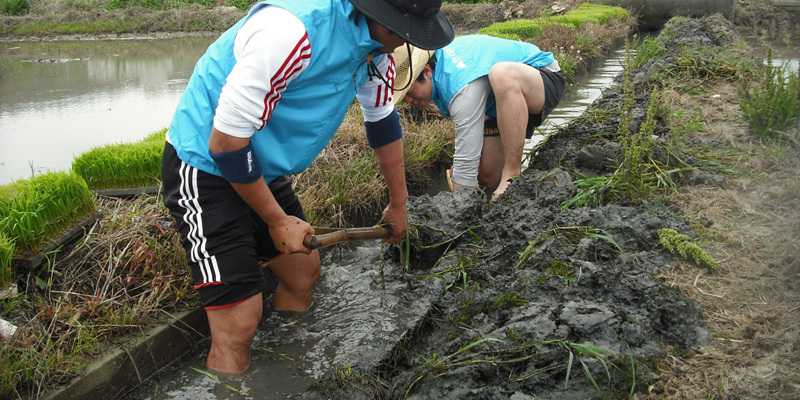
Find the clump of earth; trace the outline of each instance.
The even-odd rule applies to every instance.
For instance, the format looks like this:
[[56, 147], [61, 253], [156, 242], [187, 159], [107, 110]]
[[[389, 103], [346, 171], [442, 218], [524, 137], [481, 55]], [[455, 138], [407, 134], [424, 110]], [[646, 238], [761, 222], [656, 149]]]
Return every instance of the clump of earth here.
[[[384, 398], [517, 399], [582, 399], [599, 395], [624, 395], [660, 378], [654, 363], [672, 354], [686, 354], [709, 341], [702, 309], [682, 291], [664, 285], [658, 274], [676, 260], [659, 242], [659, 229], [671, 229], [695, 239], [690, 221], [678, 211], [659, 203], [632, 202], [574, 209], [561, 207], [574, 196], [577, 177], [609, 176], [620, 154], [615, 138], [621, 119], [618, 111], [624, 95], [621, 81], [594, 103], [593, 108], [618, 116], [599, 120], [585, 114], [550, 137], [524, 171], [497, 202], [489, 204], [483, 192], [466, 189], [412, 198], [409, 205], [412, 245], [408, 248], [394, 248], [391, 254], [395, 261], [408, 263], [408, 284], [418, 287], [428, 280], [440, 280], [446, 283], [432, 287], [435, 306], [412, 335], [400, 343], [371, 379], [383, 381]], [[722, 17], [712, 17], [674, 25], [674, 40], [689, 46], [725, 46], [737, 37], [734, 28]], [[628, 128], [636, 133], [646, 119], [653, 74], [676, 60], [670, 55], [631, 72], [637, 89]], [[356, 379], [346, 380], [330, 375], [305, 393], [303, 398], [373, 398]], [[700, 174], [679, 177], [682, 185], [708, 185], [723, 182], [724, 177]], [[655, 136], [666, 134], [663, 121], [656, 121]], [[658, 157], [660, 146], [656, 139], [653, 156]], [[665, 48], [677, 48], [678, 43], [667, 44]], [[697, 162], [686, 156], [683, 162]], [[670, 158], [662, 151], [665, 164]]]

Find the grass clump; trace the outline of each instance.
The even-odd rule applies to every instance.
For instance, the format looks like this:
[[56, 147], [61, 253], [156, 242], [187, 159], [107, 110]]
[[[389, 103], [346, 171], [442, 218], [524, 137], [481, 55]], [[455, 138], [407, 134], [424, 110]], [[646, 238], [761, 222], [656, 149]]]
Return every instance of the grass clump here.
[[[307, 170], [293, 177], [295, 189], [303, 206], [308, 222], [313, 225], [343, 226], [346, 220], [349, 224], [370, 225], [376, 223], [384, 206], [388, 200], [386, 185], [373, 151], [369, 147], [363, 129], [360, 105], [353, 104], [333, 139]], [[435, 121], [425, 125], [410, 124], [405, 121], [403, 141], [407, 184], [412, 188], [424, 186], [429, 179], [428, 173], [438, 165], [449, 161], [453, 151], [452, 130], [438, 131], [445, 121]]]
[[12, 261], [14, 250], [14, 241], [0, 231], [0, 290], [5, 287], [8, 287], [12, 281], [13, 273]]
[[162, 158], [165, 136], [167, 128], [154, 132], [138, 142], [115, 144], [97, 147], [74, 158], [71, 169], [85, 180], [90, 189], [133, 188], [137, 187], [156, 186], [160, 185]]
[[768, 55], [767, 65], [760, 68], [752, 79], [742, 79], [739, 94], [741, 99], [740, 103], [745, 119], [752, 130], [766, 143], [773, 143], [780, 146], [787, 144], [798, 145], [797, 134], [799, 129], [798, 120], [800, 113], [800, 79], [798, 79], [798, 71], [788, 71], [788, 64], [774, 65], [772, 58], [772, 49], [770, 48]]
[[693, 260], [697, 265], [704, 266], [715, 272], [720, 270], [715, 260], [703, 250], [695, 243], [691, 241], [688, 235], [678, 233], [675, 229], [663, 228], [658, 231], [659, 242], [662, 246], [673, 254], [677, 253], [688, 260]]
[[19, 181], [0, 188], [0, 232], [15, 241], [16, 250], [21, 253], [31, 252], [54, 238], [66, 228], [95, 212], [94, 197], [81, 177], [73, 173], [61, 172], [54, 172]]

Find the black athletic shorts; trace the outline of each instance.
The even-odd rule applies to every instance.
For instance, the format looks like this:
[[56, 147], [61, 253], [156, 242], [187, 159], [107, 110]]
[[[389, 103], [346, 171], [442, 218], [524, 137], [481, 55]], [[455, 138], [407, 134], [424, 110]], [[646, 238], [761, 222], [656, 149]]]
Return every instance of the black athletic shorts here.
[[[272, 258], [280, 254], [274, 245], [268, 231], [268, 226], [252, 208], [237, 194], [228, 181], [190, 166], [179, 159], [172, 145], [166, 142], [162, 164], [162, 187], [164, 203], [177, 223], [181, 238], [192, 273], [194, 286], [198, 291], [205, 309], [217, 309], [233, 306], [263, 291], [264, 287], [259, 260]], [[289, 177], [279, 177], [268, 185], [275, 198], [286, 213], [305, 220], [302, 207], [293, 189]]]
[[[548, 115], [560, 102], [563, 96], [565, 89], [565, 78], [562, 71], [554, 72], [543, 69], [538, 69], [542, 77], [545, 91], [545, 103], [541, 114], [529, 114], [529, 118], [526, 130], [526, 138], [530, 140], [536, 127], [541, 126]], [[499, 132], [496, 117], [489, 117], [484, 124], [484, 136], [499, 136]]]

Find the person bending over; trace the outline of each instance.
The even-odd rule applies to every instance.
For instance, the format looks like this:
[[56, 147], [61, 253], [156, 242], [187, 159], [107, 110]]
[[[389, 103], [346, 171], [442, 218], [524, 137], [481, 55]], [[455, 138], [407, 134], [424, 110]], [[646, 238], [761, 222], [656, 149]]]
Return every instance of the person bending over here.
[[511, 181], [521, 173], [521, 165], [525, 141], [559, 103], [565, 90], [565, 79], [552, 53], [542, 51], [531, 43], [510, 40], [483, 35], [468, 35], [459, 37], [443, 48], [433, 51], [412, 47], [396, 48], [397, 80], [403, 82], [412, 70], [414, 82], [407, 90], [395, 92], [394, 103], [402, 101], [415, 107], [426, 108], [432, 101], [444, 115], [452, 119], [455, 127], [455, 148], [452, 169], [447, 171], [452, 189], [463, 186], [474, 188], [480, 186], [495, 200], [506, 190]]
[[162, 186], [165, 204], [177, 222], [195, 286], [207, 314], [212, 340], [205, 367], [217, 373], [236, 374], [243, 372], [250, 363], [249, 349], [262, 313], [263, 284], [259, 261], [266, 258], [279, 282], [272, 301], [275, 310], [304, 311], [309, 308], [313, 286], [320, 275], [320, 255], [303, 245], [304, 236], [315, 231], [305, 220], [303, 209], [287, 176], [304, 171], [330, 141], [356, 96], [362, 105], [367, 136], [388, 186], [390, 200], [382, 215], [394, 234], [389, 243], [397, 243], [407, 232], [406, 188], [400, 122], [392, 101], [394, 78], [393, 49], [409, 43], [424, 49], [436, 49], [450, 42], [454, 36], [451, 24], [440, 10], [442, 0], [269, 0], [255, 4], [245, 16], [210, 45], [196, 65], [168, 129], [162, 164]]

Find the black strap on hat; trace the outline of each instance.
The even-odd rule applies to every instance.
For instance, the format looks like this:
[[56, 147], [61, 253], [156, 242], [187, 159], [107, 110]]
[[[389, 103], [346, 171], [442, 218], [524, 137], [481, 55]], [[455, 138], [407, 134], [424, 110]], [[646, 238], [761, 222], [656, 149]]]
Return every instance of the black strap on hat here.
[[[413, 67], [412, 63], [409, 63], [409, 77], [408, 81], [404, 87], [398, 89], [392, 86], [383, 76], [379, 71], [377, 67], [374, 63], [374, 57], [372, 53], [367, 54], [368, 74], [371, 80], [373, 76], [377, 76], [381, 81], [389, 87], [395, 92], [404, 90], [409, 87], [414, 78], [413, 71]], [[406, 46], [409, 56], [411, 52], [410, 44], [406, 41]]]

